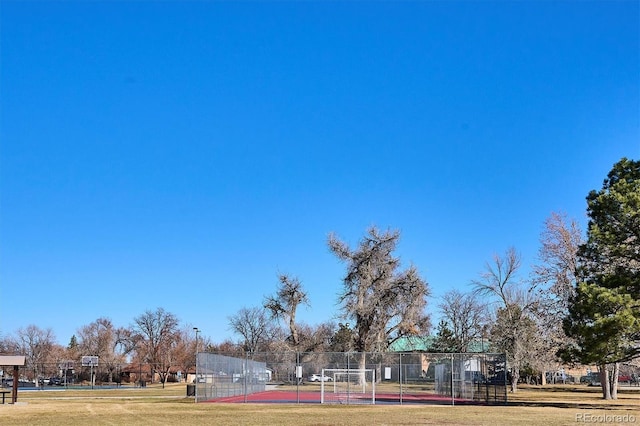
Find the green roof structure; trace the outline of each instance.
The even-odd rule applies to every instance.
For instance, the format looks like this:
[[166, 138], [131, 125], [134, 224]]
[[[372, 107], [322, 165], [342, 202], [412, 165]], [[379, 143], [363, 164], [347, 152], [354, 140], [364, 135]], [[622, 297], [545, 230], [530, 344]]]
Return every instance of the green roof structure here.
[[[406, 336], [400, 338], [392, 343], [389, 347], [388, 352], [430, 352], [434, 342], [435, 342], [435, 336]], [[489, 352], [490, 346], [490, 342], [487, 340], [476, 341], [469, 343], [469, 353], [485, 353]]]

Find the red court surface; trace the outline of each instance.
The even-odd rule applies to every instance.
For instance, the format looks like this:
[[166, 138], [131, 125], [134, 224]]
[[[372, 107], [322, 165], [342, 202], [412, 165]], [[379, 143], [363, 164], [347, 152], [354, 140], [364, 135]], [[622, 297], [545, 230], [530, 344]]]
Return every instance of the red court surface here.
[[[320, 404], [321, 400], [321, 394], [317, 392], [302, 391], [304, 392], [289, 391], [269, 390], [270, 391], [259, 392], [247, 395], [240, 395], [218, 398], [204, 401], [214, 403], [314, 403]], [[452, 401], [451, 397], [425, 393], [417, 394], [403, 394], [401, 399], [399, 394], [377, 393], [375, 399], [375, 404], [437, 404], [441, 405], [466, 404], [483, 404], [483, 402], [457, 398]], [[365, 404], [370, 403], [371, 396], [350, 395], [348, 401], [346, 396], [342, 396], [339, 401], [334, 400], [326, 403], [337, 404]]]

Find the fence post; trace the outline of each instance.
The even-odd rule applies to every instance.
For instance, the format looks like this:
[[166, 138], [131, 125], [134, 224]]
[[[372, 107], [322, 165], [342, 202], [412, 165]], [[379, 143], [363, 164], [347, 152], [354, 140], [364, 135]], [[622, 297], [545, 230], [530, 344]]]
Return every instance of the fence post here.
[[455, 396], [454, 389], [455, 391], [454, 371], [454, 355], [452, 352], [451, 357], [451, 389], [452, 405], [455, 405]]
[[247, 389], [247, 370], [249, 354], [247, 352], [245, 355], [245, 359], [244, 361], [242, 370], [243, 374], [243, 385], [244, 397], [244, 401], [246, 404], [248, 400]]
[[303, 380], [302, 374], [299, 374], [299, 372], [302, 373], [302, 367], [300, 363], [300, 352], [296, 350], [296, 364], [294, 374], [296, 382], [296, 390], [297, 402], [299, 405], [300, 401], [300, 384], [301, 380]]
[[403, 385], [402, 380], [403, 376], [402, 373], [402, 359], [403, 353], [399, 353], [399, 376], [400, 396], [400, 403], [402, 406], [403, 400]]

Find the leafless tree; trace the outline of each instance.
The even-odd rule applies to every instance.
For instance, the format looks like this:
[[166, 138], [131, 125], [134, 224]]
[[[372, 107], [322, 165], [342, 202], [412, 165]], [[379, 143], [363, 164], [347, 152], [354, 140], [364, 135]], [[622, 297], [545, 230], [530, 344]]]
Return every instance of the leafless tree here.
[[243, 339], [243, 348], [248, 353], [254, 353], [265, 348], [270, 341], [273, 334], [273, 326], [270, 321], [266, 310], [262, 307], [256, 307], [252, 308], [243, 308], [234, 315], [229, 317], [229, 324], [232, 331], [240, 335]]
[[569, 303], [569, 299], [574, 294], [577, 277], [578, 249], [583, 242], [581, 229], [574, 219], [568, 222], [565, 214], [554, 212], [546, 219], [544, 229], [540, 237], [541, 246], [538, 253], [539, 263], [533, 266], [534, 280], [535, 285], [541, 288], [541, 293], [546, 294], [544, 306], [546, 311], [554, 317], [565, 316]]
[[54, 337], [50, 330], [44, 330], [30, 324], [26, 329], [18, 329], [16, 336], [11, 335], [7, 335], [0, 339], [0, 353], [4, 354], [27, 355], [27, 370], [26, 375], [29, 379], [44, 378], [56, 375], [58, 371], [57, 367], [58, 361], [68, 356], [67, 349], [54, 342]]
[[527, 312], [523, 304], [517, 302], [504, 306], [498, 307], [495, 314], [496, 318], [495, 322], [490, 330], [490, 336], [492, 345], [507, 354], [511, 375], [511, 392], [517, 392], [517, 385], [521, 371], [528, 367], [527, 370], [538, 369], [538, 360], [541, 352], [540, 333], [533, 315]]
[[301, 324], [300, 329], [300, 343], [299, 350], [302, 352], [325, 352], [330, 351], [330, 347], [332, 338], [335, 333], [336, 326], [333, 322], [329, 321], [314, 325]]
[[265, 297], [264, 306], [270, 313], [272, 317], [287, 321], [290, 332], [290, 337], [291, 345], [296, 349], [299, 345], [299, 338], [296, 323], [296, 316], [298, 305], [310, 305], [307, 294], [298, 278], [289, 276], [285, 274], [280, 274], [279, 279], [280, 283], [276, 295]]
[[351, 249], [333, 234], [329, 236], [328, 243], [330, 250], [342, 261], [346, 263], [347, 271], [343, 281], [344, 286], [340, 296], [344, 317], [354, 321], [354, 350], [361, 352], [383, 352], [394, 340], [409, 335], [419, 335], [428, 331], [430, 325], [429, 318], [425, 310], [430, 291], [427, 283], [420, 277], [416, 268], [412, 266], [405, 270], [400, 270], [400, 259], [392, 256], [401, 235], [397, 230], [381, 232], [376, 227], [371, 227], [355, 249]]
[[117, 329], [109, 318], [102, 317], [93, 322], [78, 329], [77, 331], [79, 339], [79, 350], [82, 355], [94, 355], [99, 357], [98, 368], [108, 374], [108, 381], [112, 382], [118, 366], [124, 362], [128, 347], [121, 337], [126, 333], [123, 329]]
[[205, 347], [204, 341], [207, 339], [199, 337], [197, 341], [193, 326], [183, 326], [176, 334], [176, 339], [174, 351], [174, 357], [175, 361], [173, 365], [179, 368], [184, 373], [185, 381], [189, 371], [195, 368], [196, 364], [196, 355], [198, 351], [202, 351]]
[[20, 355], [20, 350], [19, 345], [17, 340], [14, 336], [10, 335], [4, 335], [0, 340], [0, 353], [7, 354], [11, 354]]
[[208, 352], [214, 352], [231, 356], [238, 357], [242, 357], [244, 350], [242, 346], [236, 343], [229, 339], [227, 339], [220, 343], [210, 343], [207, 347]]
[[119, 327], [115, 329], [115, 344], [118, 349], [118, 353], [125, 357], [135, 351], [137, 346], [137, 339], [135, 333], [131, 328], [125, 327]]
[[492, 263], [487, 262], [485, 272], [481, 274], [481, 279], [472, 282], [477, 294], [486, 296], [498, 305], [495, 311], [495, 322], [491, 330], [491, 341], [498, 349], [506, 352], [511, 369], [511, 392], [516, 392], [521, 368], [529, 364], [538, 345], [537, 341], [531, 339], [540, 334], [531, 330], [534, 315], [538, 308], [538, 300], [530, 289], [525, 289], [523, 283], [518, 279], [517, 274], [521, 267], [521, 257], [514, 248], [509, 248], [504, 256], [494, 255]]
[[138, 336], [138, 350], [142, 358], [151, 365], [153, 381], [153, 373], [159, 373], [164, 387], [174, 357], [173, 350], [175, 346], [179, 322], [176, 316], [166, 311], [162, 308], [158, 308], [154, 311], [149, 310], [134, 319], [134, 330]]
[[62, 373], [63, 378], [69, 375], [69, 371], [64, 368], [69, 362], [73, 362], [76, 358], [71, 357], [71, 353], [68, 348], [58, 344], [54, 344], [47, 357], [47, 363], [43, 372], [45, 378], [57, 376]]
[[0, 336], [0, 353], [3, 354], [9, 354], [13, 353], [13, 349], [14, 350], [12, 341], [6, 336]]
[[545, 371], [557, 367], [558, 361], [556, 353], [569, 340], [562, 328], [563, 318], [567, 315], [570, 299], [575, 293], [575, 288], [577, 281], [578, 259], [578, 249], [583, 242], [581, 229], [575, 220], [568, 220], [565, 214], [552, 212], [545, 222], [543, 231], [540, 237], [540, 248], [538, 254], [538, 263], [533, 266], [533, 280], [540, 302], [536, 320], [542, 333], [542, 343], [543, 347], [537, 359], [538, 365], [543, 372], [542, 377], [542, 384], [546, 382]]
[[442, 301], [439, 305], [442, 319], [452, 333], [452, 338], [454, 347], [449, 349], [455, 352], [468, 352], [472, 343], [482, 339], [483, 327], [487, 324], [488, 318], [486, 305], [475, 294], [471, 293], [464, 294], [456, 290], [451, 290], [444, 295]]
[[55, 345], [55, 335], [51, 329], [42, 329], [34, 325], [30, 325], [25, 328], [18, 329], [16, 334], [17, 336], [14, 346], [18, 353], [26, 355], [26, 367], [29, 372], [30, 379], [33, 379], [37, 385], [40, 374], [44, 371], [44, 366], [51, 361], [49, 356]]

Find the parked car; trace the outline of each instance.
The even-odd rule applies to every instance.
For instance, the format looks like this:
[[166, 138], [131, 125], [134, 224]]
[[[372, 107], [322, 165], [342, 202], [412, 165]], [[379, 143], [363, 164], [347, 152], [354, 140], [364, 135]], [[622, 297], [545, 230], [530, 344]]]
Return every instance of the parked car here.
[[331, 381], [334, 380], [330, 377], [325, 375], [317, 374], [313, 374], [309, 377], [309, 381], [312, 382], [322, 382]]
[[598, 373], [590, 373], [590, 374], [583, 376], [581, 376], [579, 380], [581, 384], [586, 384], [590, 386], [599, 386], [600, 384], [600, 378]]
[[618, 382], [620, 383], [625, 382], [629, 384], [632, 382], [632, 377], [629, 375], [619, 375], [618, 378]]
[[47, 383], [51, 386], [60, 386], [64, 385], [63, 381], [61, 378], [57, 377], [53, 377], [49, 379], [49, 383]]

